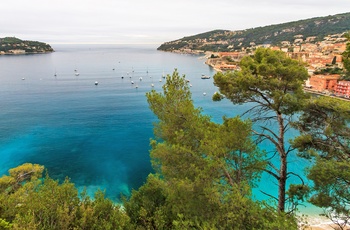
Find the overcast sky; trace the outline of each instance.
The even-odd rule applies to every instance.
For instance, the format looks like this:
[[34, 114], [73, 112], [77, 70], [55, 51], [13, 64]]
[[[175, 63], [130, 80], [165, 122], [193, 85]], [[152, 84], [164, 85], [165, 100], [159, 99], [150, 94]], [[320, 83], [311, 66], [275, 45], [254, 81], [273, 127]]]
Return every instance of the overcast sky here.
[[131, 44], [138, 43], [143, 44], [150, 43], [157, 44], [216, 29], [238, 30], [322, 16], [350, 12], [350, 0], [175, 0], [171, 1], [165, 0], [39, 0], [6, 0], [1, 3], [0, 22], [0, 37], [13, 36], [26, 40], [37, 40], [52, 44], [63, 43], [90, 43], [94, 44], [103, 43], [117, 44], [124, 43]]

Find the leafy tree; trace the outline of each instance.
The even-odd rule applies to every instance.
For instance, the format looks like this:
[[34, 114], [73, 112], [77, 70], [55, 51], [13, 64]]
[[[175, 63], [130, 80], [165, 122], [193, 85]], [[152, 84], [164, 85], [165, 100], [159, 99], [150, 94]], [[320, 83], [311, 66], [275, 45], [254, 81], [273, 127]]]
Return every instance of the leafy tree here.
[[35, 165], [27, 163], [9, 170], [9, 176], [4, 176], [0, 178], [1, 189], [0, 192], [0, 228], [29, 229], [128, 229], [129, 225], [129, 219], [119, 206], [114, 204], [109, 200], [104, 198], [104, 194], [100, 191], [95, 194], [94, 200], [92, 200], [83, 193], [80, 200], [78, 192], [74, 185], [67, 179], [61, 184], [48, 176], [40, 178], [44, 167], [39, 165]]
[[216, 229], [268, 229], [271, 225], [276, 228], [291, 229], [296, 228], [294, 219], [286, 219], [284, 215], [270, 210], [260, 203], [251, 199], [251, 186], [255, 186], [253, 178], [257, 178], [263, 166], [261, 157], [264, 153], [258, 150], [251, 137], [251, 121], [243, 121], [238, 118], [225, 118], [223, 124], [217, 124], [210, 121], [210, 117], [201, 114], [201, 109], [194, 108], [190, 91], [184, 76], [180, 77], [176, 69], [172, 76], [167, 76], [167, 81], [163, 88], [163, 93], [159, 93], [154, 90], [146, 94], [151, 109], [160, 120], [155, 126], [155, 132], [157, 139], [151, 142], [152, 147], [151, 154], [152, 163], [156, 171], [161, 176], [150, 176], [144, 186], [138, 191], [133, 192], [129, 202], [125, 202], [126, 212], [131, 216], [131, 222], [147, 229], [185, 229], [193, 228]]
[[13, 200], [13, 204], [18, 207], [16, 217], [13, 222], [15, 228], [22, 229], [30, 229], [34, 227], [41, 229], [73, 229], [75, 226], [76, 213], [79, 202], [78, 192], [72, 183], [67, 180], [61, 185], [56, 181], [50, 178], [45, 178], [42, 184], [33, 189], [30, 183], [25, 184], [20, 190], [11, 196], [10, 200]]
[[42, 173], [44, 169], [44, 167], [40, 165], [36, 164], [25, 163], [25, 164], [9, 170], [9, 174], [8, 176], [4, 176], [0, 178], [0, 192], [14, 193], [12, 192], [14, 192], [21, 187], [24, 182], [30, 181], [34, 181], [42, 177]]
[[[301, 135], [292, 142], [303, 157], [313, 159], [316, 163], [308, 170], [308, 178], [314, 182], [314, 192], [310, 200], [315, 205], [324, 208], [326, 215], [341, 227], [344, 227], [350, 220], [350, 152], [350, 102], [328, 97], [321, 97], [312, 100], [308, 103], [300, 117], [299, 121], [294, 124], [300, 131]], [[339, 219], [344, 222], [338, 222]]]
[[347, 71], [346, 74], [346, 78], [349, 79], [350, 79], [350, 32], [348, 32], [345, 36], [348, 40], [347, 44], [346, 45], [346, 49], [344, 53], [343, 51], [343, 55], [342, 53], [344, 67]]
[[167, 205], [166, 182], [160, 178], [159, 175], [150, 174], [147, 179], [147, 182], [137, 190], [133, 190], [131, 196], [129, 200], [124, 199], [123, 203], [127, 214], [130, 218], [132, 224], [135, 229], [140, 228], [141, 226], [147, 229], [170, 229], [172, 225], [172, 219], [175, 217], [171, 217], [170, 209], [168, 209]]
[[78, 225], [80, 229], [102, 230], [129, 229], [129, 218], [126, 214], [122, 209], [120, 205], [115, 204], [109, 199], [105, 198], [105, 193], [99, 190], [95, 193], [93, 201], [88, 197], [84, 191], [81, 195], [81, 202], [79, 206], [79, 211], [77, 211], [77, 217]]
[[[292, 151], [292, 148], [288, 147], [285, 136], [294, 115], [302, 109], [302, 102], [306, 97], [302, 89], [302, 84], [308, 77], [307, 71], [302, 64], [295, 60], [289, 59], [282, 51], [273, 51], [269, 49], [258, 48], [253, 56], [248, 56], [243, 58], [240, 63], [241, 71], [218, 73], [214, 76], [214, 84], [218, 86], [221, 94], [214, 94], [213, 100], [221, 100], [224, 96], [235, 104], [253, 103], [253, 107], [245, 112], [251, 116], [252, 121], [257, 127], [254, 131], [258, 141], [268, 141], [273, 147], [280, 163], [274, 166], [272, 161], [268, 161], [269, 167], [265, 170], [278, 181], [278, 210], [284, 213], [286, 201], [286, 184], [288, 177], [294, 172], [288, 172], [287, 161], [288, 157]], [[271, 124], [277, 124], [277, 129], [271, 126]]]

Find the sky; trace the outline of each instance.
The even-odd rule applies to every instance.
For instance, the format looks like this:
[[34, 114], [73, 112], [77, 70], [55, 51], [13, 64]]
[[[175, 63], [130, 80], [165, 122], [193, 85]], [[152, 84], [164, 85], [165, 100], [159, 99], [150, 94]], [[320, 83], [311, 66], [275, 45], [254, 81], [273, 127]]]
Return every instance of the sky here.
[[1, 3], [0, 24], [0, 37], [14, 36], [24, 40], [34, 40], [52, 44], [157, 44], [217, 29], [240, 30], [311, 18], [350, 12], [350, 0], [172, 0], [81, 0], [6, 0]]

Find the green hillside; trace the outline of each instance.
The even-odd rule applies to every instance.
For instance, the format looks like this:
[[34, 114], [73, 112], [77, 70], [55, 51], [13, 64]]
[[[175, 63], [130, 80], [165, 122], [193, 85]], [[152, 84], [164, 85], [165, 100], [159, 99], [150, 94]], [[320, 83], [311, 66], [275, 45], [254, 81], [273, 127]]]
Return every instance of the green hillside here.
[[16, 52], [13, 50], [19, 50], [23, 53], [41, 53], [52, 52], [54, 51], [52, 47], [48, 44], [42, 42], [22, 40], [15, 37], [7, 37], [3, 38], [0, 38], [0, 53], [5, 54], [11, 54]]
[[320, 41], [326, 36], [332, 34], [339, 34], [350, 30], [350, 13], [344, 13], [331, 16], [313, 18], [280, 24], [254, 28], [238, 31], [220, 30], [216, 30], [187, 37], [173, 41], [167, 42], [161, 45], [157, 50], [171, 51], [185, 49], [209, 51], [231, 51], [239, 49], [243, 47], [248, 47], [252, 44], [260, 45], [265, 44], [279, 45], [283, 41], [288, 41], [292, 43], [295, 39], [295, 35], [303, 35], [303, 38], [312, 37], [316, 37], [314, 41]]

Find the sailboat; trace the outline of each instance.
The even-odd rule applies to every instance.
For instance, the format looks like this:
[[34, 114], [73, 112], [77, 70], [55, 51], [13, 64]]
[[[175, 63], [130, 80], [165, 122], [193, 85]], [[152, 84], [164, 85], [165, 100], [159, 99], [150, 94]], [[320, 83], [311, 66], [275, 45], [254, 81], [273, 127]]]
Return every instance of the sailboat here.
[[75, 76], [79, 76], [80, 75], [77, 71], [77, 69], [75, 69], [74, 72], [75, 72]]

